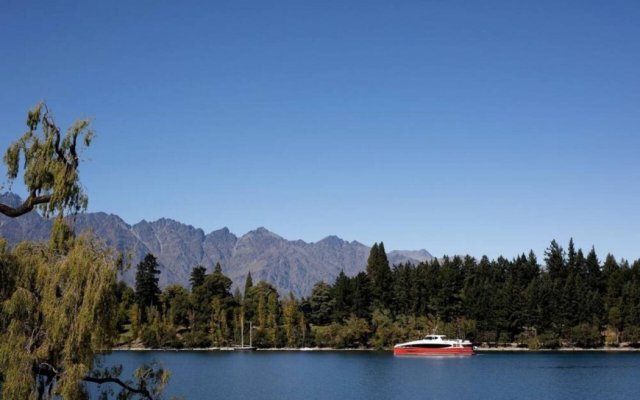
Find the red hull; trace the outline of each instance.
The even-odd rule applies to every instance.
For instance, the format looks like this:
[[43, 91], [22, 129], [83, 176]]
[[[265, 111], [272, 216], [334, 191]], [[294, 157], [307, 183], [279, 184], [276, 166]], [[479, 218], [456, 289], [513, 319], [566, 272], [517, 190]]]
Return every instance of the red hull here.
[[458, 356], [467, 355], [472, 355], [475, 353], [472, 347], [461, 347], [439, 348], [430, 348], [408, 347], [401, 347], [397, 348], [394, 348], [394, 355], [402, 355], [425, 356], [437, 356], [454, 355]]

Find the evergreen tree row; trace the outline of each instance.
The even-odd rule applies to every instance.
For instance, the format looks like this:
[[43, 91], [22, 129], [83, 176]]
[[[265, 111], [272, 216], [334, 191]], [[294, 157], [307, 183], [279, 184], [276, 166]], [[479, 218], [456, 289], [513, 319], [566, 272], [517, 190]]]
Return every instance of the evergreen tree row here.
[[601, 262], [593, 248], [586, 254], [570, 240], [566, 252], [556, 241], [552, 241], [541, 265], [533, 252], [510, 260], [502, 258], [445, 257], [422, 263], [390, 266], [383, 242], [372, 247], [365, 272], [350, 276], [340, 273], [333, 283], [318, 282], [308, 298], [296, 299], [291, 295], [281, 298], [274, 286], [262, 281], [254, 285], [249, 273], [243, 292], [230, 293], [232, 283], [219, 264], [210, 275], [199, 265], [192, 270], [190, 290], [176, 284], [159, 291], [157, 261], [150, 254], [138, 265], [135, 291], [121, 283], [119, 321], [123, 342], [138, 342], [151, 347], [219, 347], [235, 345], [248, 342], [248, 321], [253, 323], [253, 344], [262, 347], [295, 347], [312, 346], [388, 348], [395, 343], [436, 331], [451, 336], [469, 338], [478, 344], [495, 345], [513, 343], [534, 349], [566, 346], [595, 347], [620, 344], [637, 345], [640, 341], [640, 259], [632, 264], [609, 255]]

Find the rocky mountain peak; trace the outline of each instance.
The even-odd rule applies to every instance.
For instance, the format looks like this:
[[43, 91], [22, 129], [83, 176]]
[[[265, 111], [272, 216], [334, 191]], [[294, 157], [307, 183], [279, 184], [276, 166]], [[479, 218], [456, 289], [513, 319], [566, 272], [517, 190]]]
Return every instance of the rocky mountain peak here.
[[[298, 296], [308, 296], [317, 281], [333, 282], [342, 269], [349, 276], [364, 270], [370, 248], [356, 241], [348, 242], [332, 234], [315, 243], [308, 243], [302, 240], [289, 241], [261, 226], [238, 238], [226, 226], [205, 235], [203, 230], [168, 218], [151, 221], [143, 220], [133, 225], [128, 224], [116, 215], [100, 212], [81, 214], [73, 217], [76, 231], [92, 230], [96, 236], [118, 250], [132, 253], [134, 266], [148, 253], [154, 254], [160, 263], [160, 286], [177, 283], [189, 288], [190, 271], [197, 265], [203, 265], [210, 273], [217, 262], [221, 263], [224, 272], [233, 280], [235, 285], [242, 285], [249, 271], [255, 280], [265, 280], [276, 286], [283, 296], [291, 292]], [[12, 219], [0, 215], [0, 236], [5, 237], [11, 246], [23, 240], [46, 240], [50, 234], [51, 222], [42, 218], [36, 211], [22, 217]], [[413, 251], [398, 251], [389, 253], [391, 263], [410, 261], [416, 263], [432, 256], [425, 250]], [[0, 200], [12, 204], [19, 204], [23, 201], [15, 194], [0, 194]], [[122, 277], [129, 285], [134, 283], [135, 268], [131, 268]]]

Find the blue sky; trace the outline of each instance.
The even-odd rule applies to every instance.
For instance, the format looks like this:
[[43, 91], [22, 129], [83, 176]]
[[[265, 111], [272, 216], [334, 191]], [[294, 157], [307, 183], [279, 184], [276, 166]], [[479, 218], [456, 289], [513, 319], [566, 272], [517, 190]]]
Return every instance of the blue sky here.
[[315, 241], [331, 234], [369, 244], [384, 239], [387, 249], [427, 249], [435, 254], [512, 255], [532, 249], [540, 255], [553, 237], [565, 243], [572, 236], [578, 245], [632, 259], [640, 257], [640, 3], [636, 1], [482, 1], [309, 1], [103, 2], [30, 2], [3, 0], [0, 15], [0, 149], [23, 133], [26, 110], [44, 98], [62, 126], [79, 117], [93, 116], [97, 139], [84, 156], [80, 174], [90, 198], [89, 210], [116, 213], [129, 222], [169, 217], [209, 231], [227, 226], [239, 235], [262, 225], [287, 238]]

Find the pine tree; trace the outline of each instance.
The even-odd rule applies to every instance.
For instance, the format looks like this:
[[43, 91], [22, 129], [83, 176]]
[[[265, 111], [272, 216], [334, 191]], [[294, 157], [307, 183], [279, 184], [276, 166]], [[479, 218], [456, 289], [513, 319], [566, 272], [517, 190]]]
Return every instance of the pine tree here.
[[407, 263], [407, 264], [395, 266], [392, 273], [393, 274], [392, 299], [391, 309], [395, 315], [409, 315], [413, 310], [413, 298], [415, 294], [413, 292], [413, 283], [414, 281], [412, 273], [414, 269], [411, 264]]
[[591, 290], [598, 291], [602, 291], [602, 273], [600, 264], [594, 247], [592, 247], [586, 258], [586, 267], [588, 275], [588, 280]]
[[149, 307], [159, 306], [159, 296], [161, 292], [158, 285], [158, 276], [160, 273], [156, 257], [149, 253], [145, 257], [137, 266], [137, 270], [135, 280], [135, 285], [136, 299], [141, 311], [142, 317], [142, 321], [146, 321], [146, 309]]
[[311, 317], [310, 322], [321, 325], [329, 323], [333, 314], [335, 303], [334, 299], [332, 297], [332, 291], [330, 286], [324, 282], [320, 281], [314, 285], [309, 301], [311, 308]]
[[370, 316], [370, 309], [372, 301], [370, 288], [371, 284], [369, 277], [365, 272], [361, 272], [353, 279], [353, 310], [356, 316], [360, 318], [364, 318], [368, 319]]
[[194, 267], [191, 274], [190, 281], [191, 285], [191, 289], [192, 291], [197, 287], [203, 284], [206, 274], [206, 268], [200, 265]]
[[335, 303], [334, 312], [332, 318], [335, 322], [341, 322], [351, 314], [353, 310], [352, 303], [353, 305], [353, 293], [352, 280], [344, 274], [344, 271], [341, 271], [338, 276], [332, 288], [332, 293]]
[[566, 279], [566, 267], [564, 250], [562, 248], [554, 239], [550, 245], [550, 247], [546, 250], [545, 255], [546, 268], [548, 273], [552, 280], [562, 280]]
[[577, 254], [575, 248], [574, 241], [573, 243], [573, 238], [570, 238], [570, 239], [567, 252], [567, 265], [568, 273], [570, 274], [575, 272], [577, 268]]
[[373, 301], [377, 307], [386, 308], [390, 307], [392, 296], [391, 290], [392, 280], [392, 275], [383, 242], [379, 244], [374, 244], [370, 252], [367, 265], [367, 273], [371, 281], [371, 293]]
[[251, 274], [251, 272], [248, 272], [245, 282], [244, 295], [245, 299], [247, 297], [250, 290], [253, 286], [253, 282]]

